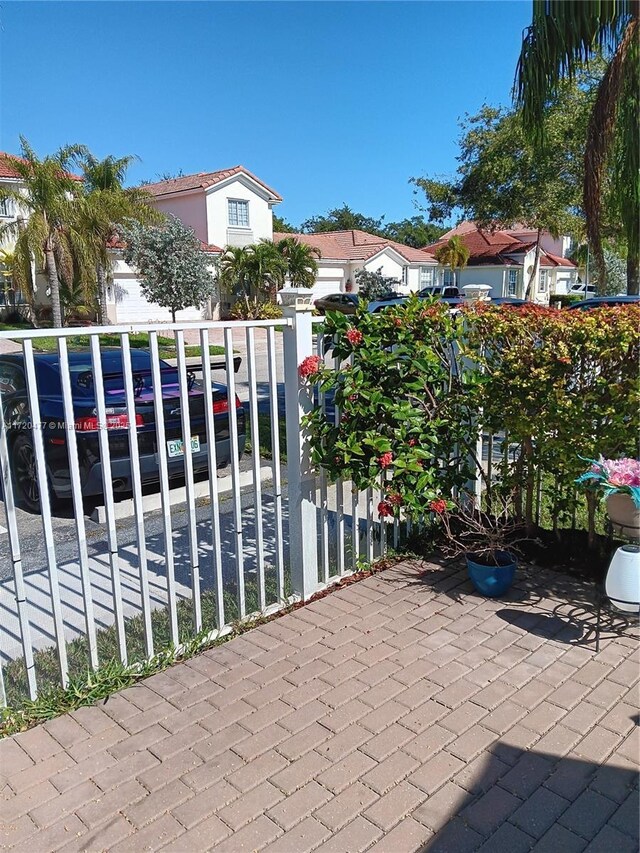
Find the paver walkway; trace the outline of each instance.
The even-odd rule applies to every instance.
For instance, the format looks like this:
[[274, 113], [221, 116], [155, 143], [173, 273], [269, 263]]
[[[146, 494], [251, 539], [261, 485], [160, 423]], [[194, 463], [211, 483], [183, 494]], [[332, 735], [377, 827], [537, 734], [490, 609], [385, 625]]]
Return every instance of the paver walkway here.
[[485, 600], [473, 593], [462, 571], [406, 563], [326, 597], [108, 699], [0, 743], [2, 845], [16, 851], [199, 851], [377, 851], [491, 851], [602, 851], [622, 853], [638, 850], [638, 639], [633, 629], [620, 637], [607, 633], [598, 656], [592, 643], [576, 644], [594, 622], [587, 603], [590, 587], [540, 569], [519, 581], [509, 600]]

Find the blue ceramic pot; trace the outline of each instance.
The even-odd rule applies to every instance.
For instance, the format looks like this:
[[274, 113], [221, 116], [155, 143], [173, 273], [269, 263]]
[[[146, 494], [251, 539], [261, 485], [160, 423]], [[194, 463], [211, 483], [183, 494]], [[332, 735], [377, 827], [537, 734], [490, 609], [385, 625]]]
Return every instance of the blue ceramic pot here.
[[468, 575], [478, 592], [487, 597], [498, 597], [507, 592], [513, 581], [517, 564], [516, 558], [508, 552], [500, 551], [495, 554], [499, 565], [495, 566], [487, 566], [474, 560], [475, 555], [471, 554], [467, 556]]

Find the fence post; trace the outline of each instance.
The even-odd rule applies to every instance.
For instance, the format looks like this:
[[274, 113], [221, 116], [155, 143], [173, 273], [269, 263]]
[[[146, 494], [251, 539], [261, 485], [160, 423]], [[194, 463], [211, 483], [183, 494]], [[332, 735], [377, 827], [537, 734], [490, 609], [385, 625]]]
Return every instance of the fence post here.
[[[318, 589], [317, 514], [315, 499], [315, 476], [311, 467], [309, 442], [304, 437], [301, 424], [302, 417], [313, 409], [313, 393], [311, 387], [300, 379], [299, 366], [303, 359], [314, 354], [312, 330], [312, 305], [296, 301], [295, 305], [283, 305], [283, 315], [293, 321], [292, 325], [284, 328], [283, 336], [287, 459], [289, 518], [290, 561], [293, 592], [305, 601]], [[277, 393], [277, 389], [271, 389], [271, 393]]]

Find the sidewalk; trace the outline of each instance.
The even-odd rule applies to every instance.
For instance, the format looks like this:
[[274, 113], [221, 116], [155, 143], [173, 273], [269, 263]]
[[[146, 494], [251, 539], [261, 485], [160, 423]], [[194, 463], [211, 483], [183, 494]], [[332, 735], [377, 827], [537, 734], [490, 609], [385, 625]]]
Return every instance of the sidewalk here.
[[0, 848], [18, 851], [244, 851], [408, 853], [412, 851], [611, 851], [632, 853], [638, 849], [638, 629], [619, 635], [605, 630], [600, 653], [594, 654], [589, 586], [538, 568], [519, 582], [508, 600], [486, 600], [473, 593], [462, 572], [426, 564], [405, 563], [340, 590], [114, 696], [98, 706], [85, 708], [0, 742], [1, 806]]

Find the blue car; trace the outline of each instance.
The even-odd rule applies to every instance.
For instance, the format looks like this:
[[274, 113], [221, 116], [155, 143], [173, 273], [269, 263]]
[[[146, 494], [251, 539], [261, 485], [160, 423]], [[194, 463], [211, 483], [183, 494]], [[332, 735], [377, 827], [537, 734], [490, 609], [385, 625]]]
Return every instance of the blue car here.
[[[154, 399], [158, 391], [162, 396], [169, 476], [175, 477], [184, 474], [184, 449], [177, 369], [161, 361], [161, 390], [153, 387], [151, 355], [148, 351], [134, 349], [131, 354], [141, 478], [143, 483], [158, 482], [159, 474]], [[23, 507], [36, 513], [39, 509], [40, 499], [36, 476], [34, 443], [27, 393], [23, 354], [2, 354], [0, 358], [0, 395], [7, 432], [16, 498]], [[71, 478], [58, 353], [34, 355], [48, 481], [53, 498], [71, 498]], [[103, 489], [96, 403], [92, 364], [89, 352], [68, 353], [82, 494], [86, 496], [99, 496]], [[116, 493], [131, 491], [132, 481], [122, 351], [114, 349], [101, 351], [113, 488]], [[208, 471], [204, 385], [189, 371], [188, 388], [192, 456], [194, 473]], [[212, 382], [212, 393], [217, 465], [224, 468], [231, 460], [229, 403], [226, 386]], [[241, 402], [235, 398], [240, 453], [245, 450], [245, 417]]]

